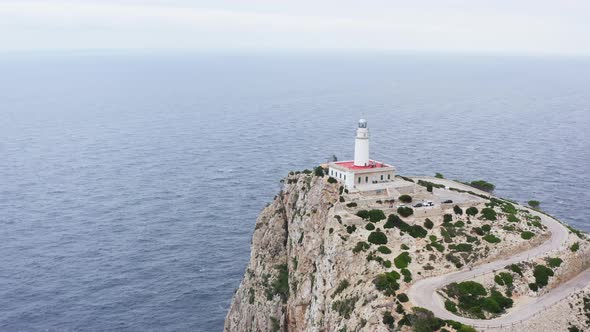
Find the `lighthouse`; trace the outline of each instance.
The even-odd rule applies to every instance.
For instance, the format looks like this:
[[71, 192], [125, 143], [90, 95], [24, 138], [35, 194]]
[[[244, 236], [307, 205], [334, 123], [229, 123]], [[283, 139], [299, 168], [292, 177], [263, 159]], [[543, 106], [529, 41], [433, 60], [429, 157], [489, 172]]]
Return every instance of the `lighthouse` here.
[[355, 144], [354, 157], [354, 166], [368, 166], [370, 161], [369, 156], [369, 134], [367, 126], [367, 121], [364, 119], [360, 119], [358, 125], [356, 132]]
[[356, 131], [354, 155], [354, 160], [332, 162], [328, 164], [328, 174], [344, 185], [347, 190], [354, 192], [359, 192], [381, 190], [390, 184], [395, 180], [395, 173], [396, 169], [391, 165], [381, 162], [369, 159], [369, 133], [366, 119], [360, 119]]

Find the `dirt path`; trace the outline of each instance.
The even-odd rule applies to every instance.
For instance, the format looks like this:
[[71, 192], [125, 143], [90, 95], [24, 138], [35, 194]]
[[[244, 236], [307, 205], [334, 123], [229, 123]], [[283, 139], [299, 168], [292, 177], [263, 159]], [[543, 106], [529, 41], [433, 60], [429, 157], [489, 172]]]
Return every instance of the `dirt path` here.
[[[587, 285], [590, 281], [590, 270], [586, 270], [573, 279], [553, 289], [547, 293], [524, 305], [513, 308], [506, 314], [498, 318], [487, 320], [480, 320], [461, 317], [451, 313], [444, 308], [444, 300], [436, 291], [453, 282], [459, 282], [471, 279], [478, 275], [491, 272], [509, 265], [556, 250], [564, 249], [565, 243], [568, 237], [568, 229], [555, 219], [543, 214], [529, 209], [530, 213], [541, 217], [541, 222], [546, 225], [551, 233], [551, 237], [541, 245], [515, 255], [509, 258], [496, 261], [476, 267], [471, 270], [461, 270], [444, 275], [421, 280], [412, 285], [408, 291], [408, 296], [414, 305], [425, 308], [433, 312], [439, 318], [453, 320], [476, 327], [489, 328], [495, 328], [513, 324], [529, 318], [571, 294], [575, 289], [579, 289]], [[443, 184], [460, 189], [464, 189], [462, 185], [452, 181], [427, 177], [421, 177], [420, 179]], [[470, 189], [475, 192], [479, 191]]]

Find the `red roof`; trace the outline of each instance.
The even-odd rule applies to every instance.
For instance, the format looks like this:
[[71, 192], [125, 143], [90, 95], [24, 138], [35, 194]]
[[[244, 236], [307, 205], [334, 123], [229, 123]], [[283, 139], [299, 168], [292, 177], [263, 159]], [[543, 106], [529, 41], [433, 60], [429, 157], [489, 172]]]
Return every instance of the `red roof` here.
[[354, 161], [347, 161], [335, 162], [336, 165], [345, 167], [352, 170], [363, 170], [375, 168], [387, 167], [391, 167], [391, 166], [384, 163], [378, 162], [371, 160], [370, 161], [369, 166], [358, 166], [354, 165]]

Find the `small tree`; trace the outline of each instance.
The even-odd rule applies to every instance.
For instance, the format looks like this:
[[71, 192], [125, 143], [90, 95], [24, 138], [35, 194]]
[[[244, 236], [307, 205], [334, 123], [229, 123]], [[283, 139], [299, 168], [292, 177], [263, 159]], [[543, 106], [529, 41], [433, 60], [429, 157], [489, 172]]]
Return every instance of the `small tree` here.
[[457, 205], [455, 205], [453, 209], [454, 209], [454, 213], [458, 215], [462, 215], [463, 214], [463, 210]]
[[408, 195], [404, 194], [404, 195], [399, 196], [399, 200], [404, 203], [411, 203], [412, 201], [412, 197]]
[[408, 217], [412, 215], [413, 213], [413, 209], [409, 207], [405, 207], [400, 206], [397, 210], [398, 214], [402, 216], [403, 217]]
[[323, 177], [324, 175], [324, 169], [320, 166], [314, 168], [314, 172], [315, 176]]
[[433, 187], [431, 183], [428, 183], [427, 186], [427, 190], [428, 192], [432, 192], [433, 191]]
[[437, 172], [435, 175], [435, 177], [440, 179], [444, 179], [444, 178], [443, 174]]
[[536, 200], [530, 200], [529, 202], [528, 200], [528, 205], [531, 207], [536, 209], [539, 208], [540, 204], [540, 202]]

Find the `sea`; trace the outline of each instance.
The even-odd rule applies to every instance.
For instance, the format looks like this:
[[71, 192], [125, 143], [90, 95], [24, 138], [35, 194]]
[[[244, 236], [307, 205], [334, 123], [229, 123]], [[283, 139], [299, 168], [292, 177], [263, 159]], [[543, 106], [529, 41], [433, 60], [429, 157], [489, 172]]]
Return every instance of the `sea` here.
[[446, 178], [467, 181], [483, 179], [496, 185], [496, 195], [518, 201], [539, 200], [544, 211], [577, 228], [590, 232], [590, 58], [572, 57], [381, 53], [263, 53], [231, 54], [135, 51], [125, 52], [8, 53], [0, 55], [0, 331], [221, 331], [233, 294], [239, 285], [250, 256], [251, 239], [257, 215], [281, 188], [280, 181], [290, 171], [309, 169], [336, 156], [340, 160], [353, 158], [354, 132], [360, 117], [367, 118], [371, 137], [371, 157], [395, 165], [401, 175], [433, 175], [440, 171]]

